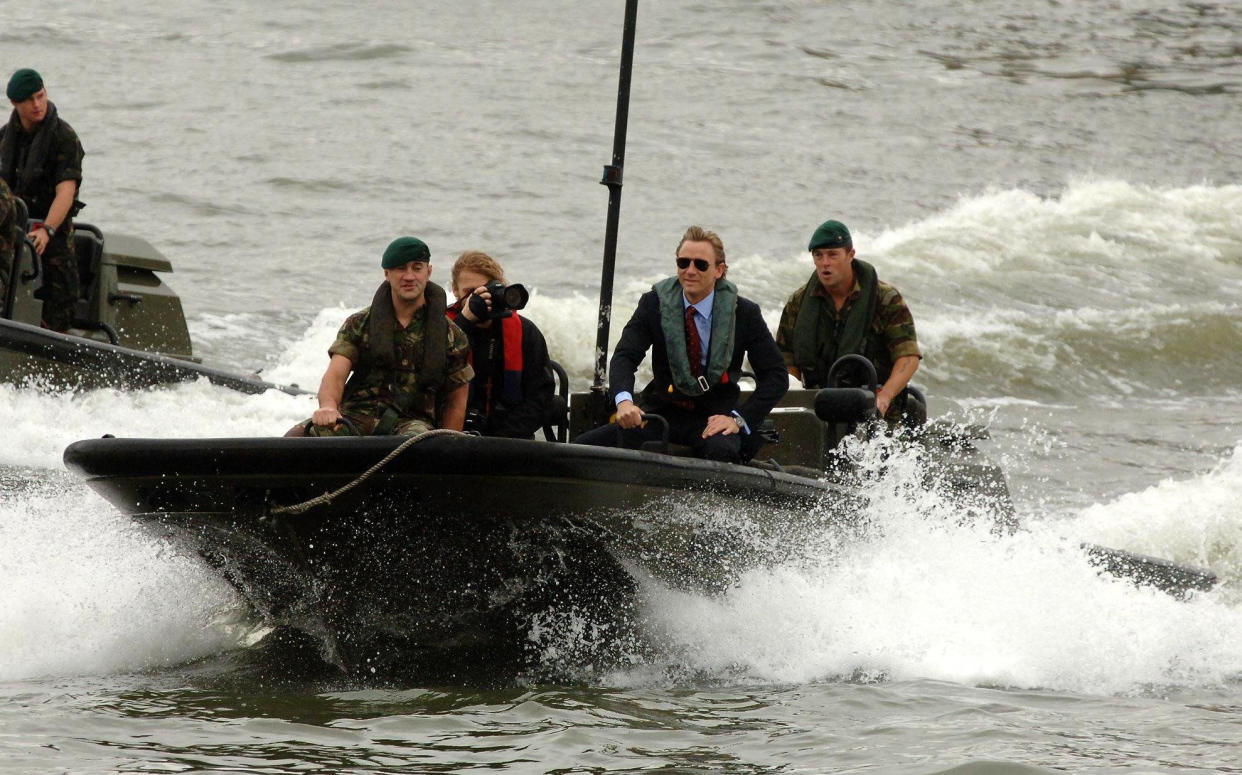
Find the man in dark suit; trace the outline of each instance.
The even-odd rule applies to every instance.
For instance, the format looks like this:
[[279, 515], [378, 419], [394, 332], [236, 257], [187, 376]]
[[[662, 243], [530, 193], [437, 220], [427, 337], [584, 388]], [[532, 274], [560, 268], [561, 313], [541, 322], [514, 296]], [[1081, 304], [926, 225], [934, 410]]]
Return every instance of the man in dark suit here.
[[[757, 304], [738, 295], [735, 286], [726, 279], [725, 251], [719, 235], [694, 225], [687, 230], [676, 250], [677, 275], [658, 283], [641, 297], [637, 308], [624, 329], [609, 366], [609, 386], [616, 405], [616, 424], [596, 428], [577, 437], [574, 442], [616, 447], [620, 436], [628, 448], [660, 436], [657, 424], [642, 421], [643, 412], [659, 414], [669, 421], [669, 441], [691, 446], [698, 457], [735, 463], [750, 458], [759, 447], [758, 427], [789, 387], [784, 362]], [[738, 382], [744, 358], [748, 356], [757, 384], [749, 399], [740, 407]], [[636, 371], [651, 348], [653, 379], [636, 398], [633, 394]]]

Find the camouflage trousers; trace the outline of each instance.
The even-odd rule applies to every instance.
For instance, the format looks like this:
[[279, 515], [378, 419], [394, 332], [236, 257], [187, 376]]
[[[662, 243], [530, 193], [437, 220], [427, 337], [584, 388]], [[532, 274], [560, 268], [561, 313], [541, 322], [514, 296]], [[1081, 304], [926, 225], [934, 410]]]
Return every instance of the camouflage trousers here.
[[[379, 417], [372, 415], [364, 415], [352, 413], [343, 413], [344, 417], [350, 422], [357, 431], [357, 435], [369, 436], [374, 434], [375, 429], [379, 422]], [[422, 419], [403, 419], [398, 421], [392, 435], [399, 436], [412, 436], [434, 429], [433, 425]], [[323, 438], [328, 437], [343, 437], [356, 435], [345, 423], [339, 423], [333, 426], [316, 426], [311, 424], [306, 433], [307, 436]]]
[[72, 228], [63, 240], [60, 234], [48, 245], [40, 259], [43, 273], [42, 286], [34, 295], [43, 301], [43, 322], [46, 327], [55, 331], [64, 332], [71, 326], [80, 292], [80, 286], [77, 260], [72, 248]]
[[7, 295], [7, 284], [11, 270], [12, 260], [11, 248], [6, 250], [5, 240], [0, 239], [0, 312], [4, 311]]

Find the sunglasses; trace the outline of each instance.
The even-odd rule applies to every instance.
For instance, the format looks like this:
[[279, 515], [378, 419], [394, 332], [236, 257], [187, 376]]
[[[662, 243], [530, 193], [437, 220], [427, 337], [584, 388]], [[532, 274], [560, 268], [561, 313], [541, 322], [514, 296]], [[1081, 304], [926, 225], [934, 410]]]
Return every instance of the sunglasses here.
[[709, 261], [704, 259], [696, 259], [677, 257], [676, 262], [678, 269], [684, 270], [688, 268], [692, 262], [697, 270], [701, 272], [707, 272], [711, 265]]

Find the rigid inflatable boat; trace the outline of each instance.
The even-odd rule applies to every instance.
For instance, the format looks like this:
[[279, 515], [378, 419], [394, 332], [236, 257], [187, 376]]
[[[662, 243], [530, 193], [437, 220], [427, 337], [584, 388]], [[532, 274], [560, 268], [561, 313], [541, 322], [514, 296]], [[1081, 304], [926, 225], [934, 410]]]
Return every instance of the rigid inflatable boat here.
[[252, 394], [275, 388], [289, 393], [305, 393], [295, 386], [279, 386], [264, 381], [257, 376], [204, 365], [195, 357], [180, 298], [160, 277], [172, 271], [172, 263], [142, 238], [119, 234], [106, 235], [93, 225], [76, 222], [74, 240], [81, 289], [68, 333], [58, 333], [41, 327], [43, 304], [40, 292], [43, 272], [40, 258], [27, 240], [19, 241], [10, 262], [8, 275], [0, 278], [0, 380], [15, 384], [35, 384], [54, 389], [85, 389], [103, 387], [134, 389], [205, 378], [215, 384]]

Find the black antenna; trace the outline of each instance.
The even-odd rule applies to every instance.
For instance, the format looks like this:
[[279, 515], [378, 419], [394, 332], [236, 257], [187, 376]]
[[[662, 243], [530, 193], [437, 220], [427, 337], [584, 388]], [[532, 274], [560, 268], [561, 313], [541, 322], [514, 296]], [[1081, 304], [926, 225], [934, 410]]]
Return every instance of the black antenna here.
[[627, 0], [625, 13], [612, 163], [605, 166], [601, 183], [609, 188], [608, 211], [600, 289], [600, 298], [594, 376], [589, 407], [594, 420], [601, 421], [610, 414], [610, 407], [606, 406], [606, 379], [607, 357], [620, 207], [628, 115], [630, 87], [636, 24], [637, 0]]

